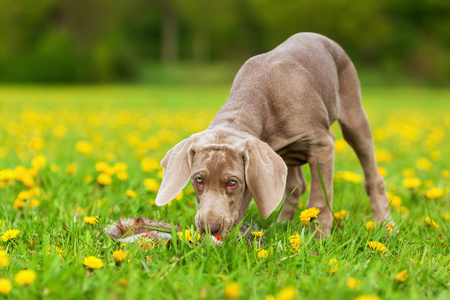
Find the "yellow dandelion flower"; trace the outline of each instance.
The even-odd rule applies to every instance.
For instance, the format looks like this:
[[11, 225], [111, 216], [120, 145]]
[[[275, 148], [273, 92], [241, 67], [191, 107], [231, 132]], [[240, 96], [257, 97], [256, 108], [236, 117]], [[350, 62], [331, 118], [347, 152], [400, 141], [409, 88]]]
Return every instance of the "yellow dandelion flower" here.
[[434, 185], [433, 180], [425, 180], [424, 185], [424, 187], [428, 189], [432, 187]]
[[347, 286], [351, 289], [357, 288], [361, 285], [361, 281], [357, 279], [353, 278], [349, 278], [346, 283]]
[[439, 161], [441, 158], [441, 152], [437, 150], [433, 150], [430, 154], [430, 158], [434, 161]]
[[20, 200], [27, 200], [31, 198], [32, 198], [33, 195], [31, 191], [27, 190], [28, 191], [22, 191], [18, 194], [17, 198]]
[[[189, 242], [194, 242], [194, 236], [192, 236], [190, 230], [186, 229], [185, 228], [184, 232], [180, 231], [181, 232], [177, 232], [180, 240], [183, 240], [183, 238]], [[199, 234], [195, 234], [197, 242], [200, 238], [200, 236]]]
[[413, 189], [419, 187], [421, 183], [421, 180], [419, 178], [415, 177], [408, 177], [410, 178], [405, 178], [402, 182], [403, 186], [409, 189]]
[[1, 239], [3, 242], [7, 242], [7, 241], [15, 239], [20, 233], [20, 231], [16, 229], [12, 229], [12, 230], [5, 231], [1, 237]]
[[60, 247], [53, 244], [51, 244], [51, 247], [53, 247], [57, 253], [60, 258], [63, 258], [63, 254], [67, 253], [64, 251], [66, 250], [64, 250]]
[[386, 162], [390, 162], [393, 158], [392, 154], [387, 150], [381, 149], [383, 150], [378, 150], [375, 152], [376, 160], [379, 163]]
[[90, 257], [85, 257], [82, 263], [90, 269], [98, 269], [103, 267], [104, 265], [103, 260], [94, 256], [88, 256]]
[[316, 218], [321, 211], [321, 210], [315, 207], [312, 207], [302, 211], [299, 217], [303, 226], [309, 226], [309, 221], [314, 218]]
[[395, 227], [393, 224], [389, 223], [387, 224], [386, 224], [385, 228], [390, 231], [392, 231], [396, 228]]
[[415, 175], [415, 170], [411, 168], [404, 168], [402, 171], [403, 176], [406, 177], [414, 177]]
[[148, 178], [144, 180], [144, 184], [146, 188], [147, 191], [155, 192], [158, 191], [159, 187], [159, 183], [154, 179], [152, 178]]
[[400, 207], [402, 203], [402, 199], [398, 196], [393, 196], [390, 201], [391, 206], [396, 207]]
[[109, 166], [102, 172], [105, 173], [111, 176], [115, 174], [115, 170], [113, 166]]
[[427, 171], [431, 170], [432, 166], [431, 162], [426, 158], [424, 157], [422, 157], [418, 159], [416, 164], [418, 168], [422, 170]]
[[97, 178], [97, 182], [101, 185], [110, 185], [112, 181], [111, 175], [110, 175], [106, 173], [100, 173]]
[[258, 251], [257, 256], [258, 254], [258, 258], [264, 258], [268, 257], [268, 251], [263, 249], [262, 250], [256, 249], [254, 249]]
[[435, 221], [431, 219], [427, 216], [425, 217], [425, 221], [430, 227], [431, 225], [436, 229], [438, 229], [440, 227]]
[[442, 215], [445, 220], [450, 221], [450, 213], [443, 213]]
[[34, 177], [28, 176], [30, 175], [26, 175], [21, 179], [22, 181], [22, 182], [27, 188], [31, 188], [35, 186], [35, 182], [33, 178]]
[[118, 162], [114, 164], [113, 168], [115, 172], [115, 173], [122, 172], [126, 172], [128, 167], [126, 163], [120, 162]]
[[25, 166], [19, 165], [20, 166], [16, 166], [13, 171], [14, 173], [14, 178], [17, 180], [22, 180], [23, 176], [25, 176], [27, 173], [27, 168]]
[[156, 160], [149, 158], [143, 158], [141, 162], [141, 167], [144, 172], [149, 173], [154, 171], [158, 169], [159, 168], [159, 164]]
[[450, 171], [446, 170], [442, 170], [441, 172], [441, 176], [446, 179], [449, 179], [450, 177]]
[[402, 202], [402, 199], [400, 197], [393, 194], [389, 192], [387, 193], [387, 197], [392, 207], [397, 207], [401, 206]]
[[404, 206], [399, 206], [401, 207], [397, 208], [399, 212], [403, 214], [407, 214], [409, 212], [409, 208], [408, 208]]
[[0, 171], [0, 180], [7, 181], [11, 181], [15, 179], [15, 175], [13, 170], [9, 169], [4, 169]]
[[378, 172], [380, 175], [381, 176], [384, 178], [385, 178], [387, 174], [387, 170], [383, 167], [378, 167]]
[[87, 216], [83, 218], [83, 221], [88, 224], [94, 225], [99, 222], [99, 218], [98, 216], [94, 217], [96, 216]]
[[12, 290], [12, 285], [9, 279], [0, 279], [0, 294], [9, 294]]
[[129, 281], [126, 279], [122, 279], [119, 281], [119, 285], [122, 287], [127, 287], [129, 285]]
[[407, 271], [406, 269], [398, 273], [395, 277], [395, 281], [398, 282], [402, 282], [406, 281], [406, 280], [408, 277], [409, 276]]
[[88, 175], [86, 176], [82, 179], [83, 183], [87, 183], [88, 184], [92, 182], [93, 181], [93, 177], [92, 175]]
[[23, 208], [25, 205], [24, 201], [20, 200], [21, 199], [16, 199], [13, 203], [13, 207], [15, 210], [19, 210]]
[[133, 198], [132, 199], [137, 197], [137, 193], [135, 191], [131, 190], [126, 190], [126, 194], [129, 198]]
[[80, 141], [76, 143], [75, 147], [77, 152], [82, 153], [80, 154], [88, 155], [92, 153], [93, 151], [93, 145], [90, 143], [86, 141]]
[[277, 295], [275, 299], [280, 300], [294, 300], [297, 296], [297, 292], [296, 288], [292, 286], [288, 286], [288, 287], [283, 288]]
[[346, 141], [342, 139], [339, 139], [335, 141], [335, 152], [338, 153], [343, 152], [347, 149], [348, 145]]
[[35, 281], [37, 276], [35, 272], [31, 270], [21, 270], [23, 271], [19, 271], [14, 277], [14, 281], [19, 285], [23, 286], [28, 285]]
[[120, 250], [114, 251], [112, 255], [116, 263], [120, 263], [124, 261], [126, 259], [128, 252], [128, 251], [123, 252], [121, 248]]
[[[107, 153], [105, 157], [107, 161], [111, 162], [112, 161], [114, 160], [116, 156], [115, 155], [114, 153], [110, 152], [108, 153]], [[114, 168], [113, 168], [114, 170], [116, 169]]]
[[339, 220], [343, 220], [346, 216], [347, 212], [346, 210], [341, 210], [341, 211], [334, 213], [335, 218]]
[[0, 250], [0, 266], [3, 268], [7, 268], [10, 262], [10, 261], [8, 253], [4, 250]]
[[331, 258], [329, 261], [329, 265], [330, 267], [328, 268], [328, 272], [332, 274], [336, 273], [340, 266], [338, 263], [337, 259], [335, 258]]
[[444, 192], [442, 189], [435, 187], [433, 187], [425, 192], [425, 197], [429, 199], [435, 199], [439, 198], [443, 196]]
[[335, 175], [334, 180], [338, 182], [344, 181], [345, 182], [358, 183], [362, 182], [362, 178], [360, 175], [350, 171], [337, 171]]
[[377, 241], [371, 241], [367, 243], [370, 249], [377, 251], [381, 253], [388, 251], [388, 249], [381, 243]]
[[42, 150], [45, 144], [44, 140], [40, 137], [35, 137], [31, 139], [29, 144], [32, 149], [38, 152]]
[[225, 298], [230, 299], [234, 299], [238, 298], [241, 292], [241, 286], [236, 282], [228, 282], [224, 287], [224, 294]]
[[32, 162], [32, 166], [37, 170], [42, 169], [46, 164], [46, 158], [44, 156], [40, 155], [39, 155], [33, 159]]
[[[37, 170], [34, 168], [30, 168], [24, 175], [24, 177], [36, 177], [38, 174], [38, 170]], [[22, 180], [23, 182], [23, 179]]]
[[2, 169], [4, 170], [0, 170], [0, 180], [7, 181], [11, 181], [15, 179], [15, 174], [13, 170], [9, 169]]
[[220, 279], [223, 281], [224, 281], [228, 278], [224, 275], [220, 275]]
[[66, 169], [66, 173], [69, 175], [73, 175], [76, 174], [77, 170], [77, 165], [74, 163], [70, 163]]
[[31, 208], [38, 207], [40, 205], [40, 201], [36, 199], [32, 199], [29, 204], [30, 209]]
[[264, 235], [265, 234], [261, 231], [252, 231], [251, 234], [252, 236], [257, 237], [263, 237]]
[[181, 200], [184, 196], [184, 192], [183, 191], [179, 191], [181, 192], [175, 197], [175, 200]]
[[58, 139], [63, 139], [67, 132], [67, 130], [64, 126], [58, 125], [53, 130], [53, 135]]
[[35, 187], [31, 190], [33, 195], [37, 197], [40, 197], [41, 195], [41, 191], [39, 187]]
[[290, 244], [290, 250], [291, 252], [300, 251], [301, 242], [301, 238], [299, 234], [297, 233], [293, 234], [295, 235], [290, 236], [288, 240], [289, 240]]
[[97, 162], [95, 166], [96, 171], [100, 172], [104, 172], [110, 167], [108, 163], [101, 161], [102, 162]]
[[381, 300], [381, 298], [375, 295], [359, 295], [359, 296], [354, 299], [356, 300]]
[[126, 172], [118, 172], [116, 175], [117, 178], [121, 181], [126, 181], [128, 178], [128, 173]]

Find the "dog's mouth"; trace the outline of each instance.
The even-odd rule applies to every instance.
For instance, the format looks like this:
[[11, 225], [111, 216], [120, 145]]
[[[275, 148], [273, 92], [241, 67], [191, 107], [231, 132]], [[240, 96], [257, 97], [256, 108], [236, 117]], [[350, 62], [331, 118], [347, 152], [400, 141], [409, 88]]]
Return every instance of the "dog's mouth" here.
[[200, 234], [209, 234], [219, 236], [227, 236], [230, 231], [231, 231], [232, 227], [231, 224], [233, 223], [227, 218], [225, 218], [219, 222], [215, 223], [210, 223], [209, 225], [206, 223], [199, 220], [196, 223], [197, 228]]
[[208, 227], [208, 225], [200, 224], [202, 225], [197, 224], [197, 228], [198, 228], [200, 234], [205, 234], [218, 235], [222, 235], [222, 234], [224, 231], [223, 224], [220, 225], [220, 227]]

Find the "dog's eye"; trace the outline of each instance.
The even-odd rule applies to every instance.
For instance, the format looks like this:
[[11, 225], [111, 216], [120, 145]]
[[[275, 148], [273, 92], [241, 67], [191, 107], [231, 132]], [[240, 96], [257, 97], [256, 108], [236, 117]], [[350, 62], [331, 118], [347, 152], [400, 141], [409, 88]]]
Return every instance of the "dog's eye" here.
[[235, 180], [231, 180], [228, 182], [228, 186], [230, 187], [234, 187], [236, 185], [237, 181]]
[[196, 183], [201, 184], [203, 183], [203, 179], [200, 177], [196, 177], [195, 179]]

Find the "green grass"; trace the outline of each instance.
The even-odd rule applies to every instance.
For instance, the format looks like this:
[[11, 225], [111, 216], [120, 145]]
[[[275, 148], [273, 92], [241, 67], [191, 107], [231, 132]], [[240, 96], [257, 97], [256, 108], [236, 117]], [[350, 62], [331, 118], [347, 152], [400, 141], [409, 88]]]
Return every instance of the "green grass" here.
[[[128, 244], [124, 247], [131, 262], [116, 266], [111, 254], [121, 245], [106, 236], [101, 228], [124, 216], [145, 216], [176, 223], [194, 231], [195, 197], [187, 186], [183, 199], [173, 201], [170, 206], [158, 207], [148, 202], [156, 196], [155, 191], [147, 191], [143, 183], [145, 178], [158, 179], [158, 170], [146, 173], [141, 169], [140, 162], [145, 156], [159, 161], [168, 149], [182, 139], [205, 128], [226, 99], [229, 87], [149, 86], [55, 87], [14, 86], [0, 88], [0, 170], [22, 165], [29, 169], [33, 158], [40, 154], [46, 158], [46, 164], [33, 179], [41, 192], [38, 207], [15, 210], [13, 204], [19, 192], [27, 189], [20, 179], [0, 181], [0, 234], [9, 229], [18, 229], [22, 233], [13, 241], [1, 243], [10, 256], [9, 266], [0, 269], [0, 278], [11, 279], [13, 290], [0, 298], [13, 299], [72, 299], [76, 298], [115, 299], [224, 299], [224, 285], [235, 280], [242, 288], [240, 299], [264, 299], [288, 286], [296, 287], [297, 299], [353, 299], [361, 295], [377, 295], [382, 299], [448, 299], [450, 295], [449, 221], [443, 213], [450, 213], [449, 179], [444, 170], [449, 171], [450, 91], [416, 88], [372, 88], [363, 90], [364, 102], [373, 129], [377, 150], [386, 150], [388, 157], [380, 155], [380, 166], [387, 170], [386, 181], [388, 191], [402, 199], [402, 205], [410, 211], [403, 215], [393, 206], [392, 214], [399, 233], [391, 232], [379, 226], [371, 230], [366, 229], [365, 223], [373, 219], [362, 182], [356, 183], [341, 181], [335, 182], [334, 211], [347, 210], [347, 216], [342, 222], [343, 230], [335, 226], [331, 237], [324, 240], [315, 239], [308, 228], [300, 225], [298, 215], [305, 206], [308, 192], [302, 197], [295, 219], [290, 223], [275, 224], [277, 211], [264, 221], [252, 203], [245, 220], [265, 232], [262, 245], [256, 238], [250, 245], [238, 239], [234, 231], [220, 248], [209, 242], [192, 244], [181, 241], [170, 246], [144, 250], [137, 244]], [[128, 165], [128, 180], [120, 181], [114, 175], [111, 185], [103, 187], [96, 183], [97, 172], [94, 165], [99, 161], [124, 162]], [[363, 175], [354, 153], [348, 147], [336, 155], [336, 171], [349, 171]], [[423, 183], [415, 190], [408, 190], [402, 184], [404, 168], [412, 168]], [[14, 274], [25, 268], [37, 273], [36, 281], [25, 287], [14, 284]], [[83, 258], [91, 255], [101, 258], [106, 265], [90, 274], [82, 263]], [[93, 154], [83, 155], [74, 149], [79, 140], [89, 141], [94, 148]], [[290, 252], [288, 238], [298, 232], [302, 239], [300, 251]], [[368, 241], [380, 241], [390, 250], [382, 255], [368, 248]], [[444, 190], [444, 196], [429, 200], [424, 193], [434, 186]], [[403, 283], [395, 282], [395, 274], [406, 269], [410, 277]], [[100, 224], [88, 225], [81, 220], [86, 216], [100, 216]], [[345, 284], [350, 277], [360, 280], [362, 284], [353, 290]], [[62, 125], [67, 131], [64, 137], [56, 138], [53, 129]], [[339, 267], [333, 275], [329, 270], [329, 260], [336, 258]], [[63, 248], [66, 252], [61, 260], [50, 243]], [[270, 251], [267, 258], [258, 258], [256, 247]], [[127, 188], [138, 192], [138, 198], [130, 199], [124, 194]], [[426, 224], [424, 216], [429, 216], [440, 226], [436, 229]], [[77, 172], [71, 176], [65, 172], [70, 163], [76, 164]], [[426, 158], [432, 167], [417, 166], [418, 158]], [[336, 139], [341, 139], [340, 129], [335, 124]], [[119, 285], [121, 279], [129, 280], [128, 287]], [[310, 173], [305, 166], [306, 178]]]

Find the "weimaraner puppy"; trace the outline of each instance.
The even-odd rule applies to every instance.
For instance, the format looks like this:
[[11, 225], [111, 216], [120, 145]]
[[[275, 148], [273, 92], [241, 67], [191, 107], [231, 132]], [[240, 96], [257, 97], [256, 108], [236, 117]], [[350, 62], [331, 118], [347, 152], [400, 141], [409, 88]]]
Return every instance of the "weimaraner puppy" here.
[[335, 137], [329, 127], [338, 119], [345, 139], [355, 151], [364, 171], [366, 189], [376, 221], [390, 220], [389, 202], [386, 195], [384, 179], [378, 173], [369, 123], [361, 102], [360, 85], [354, 65], [343, 49], [335, 42], [321, 35], [313, 33], [299, 33], [289, 38], [272, 51], [250, 58], [241, 68], [235, 78], [228, 99], [205, 131], [195, 134], [179, 143], [168, 152], [161, 162], [164, 171], [161, 186], [155, 202], [160, 206], [167, 204], [183, 189], [190, 179], [195, 190], [198, 206], [195, 222], [198, 229], [203, 232], [207, 231], [213, 234], [225, 234], [242, 220], [253, 197], [263, 218], [267, 218], [277, 207], [284, 196], [285, 202], [278, 220], [288, 220], [293, 218], [300, 196], [306, 191], [306, 183], [300, 166], [309, 163], [311, 174], [311, 187], [307, 207], [316, 207], [321, 210], [318, 219], [322, 232], [329, 236], [332, 225], [332, 213], [328, 207], [319, 176], [320, 170], [330, 206], [333, 198], [334, 146]]

